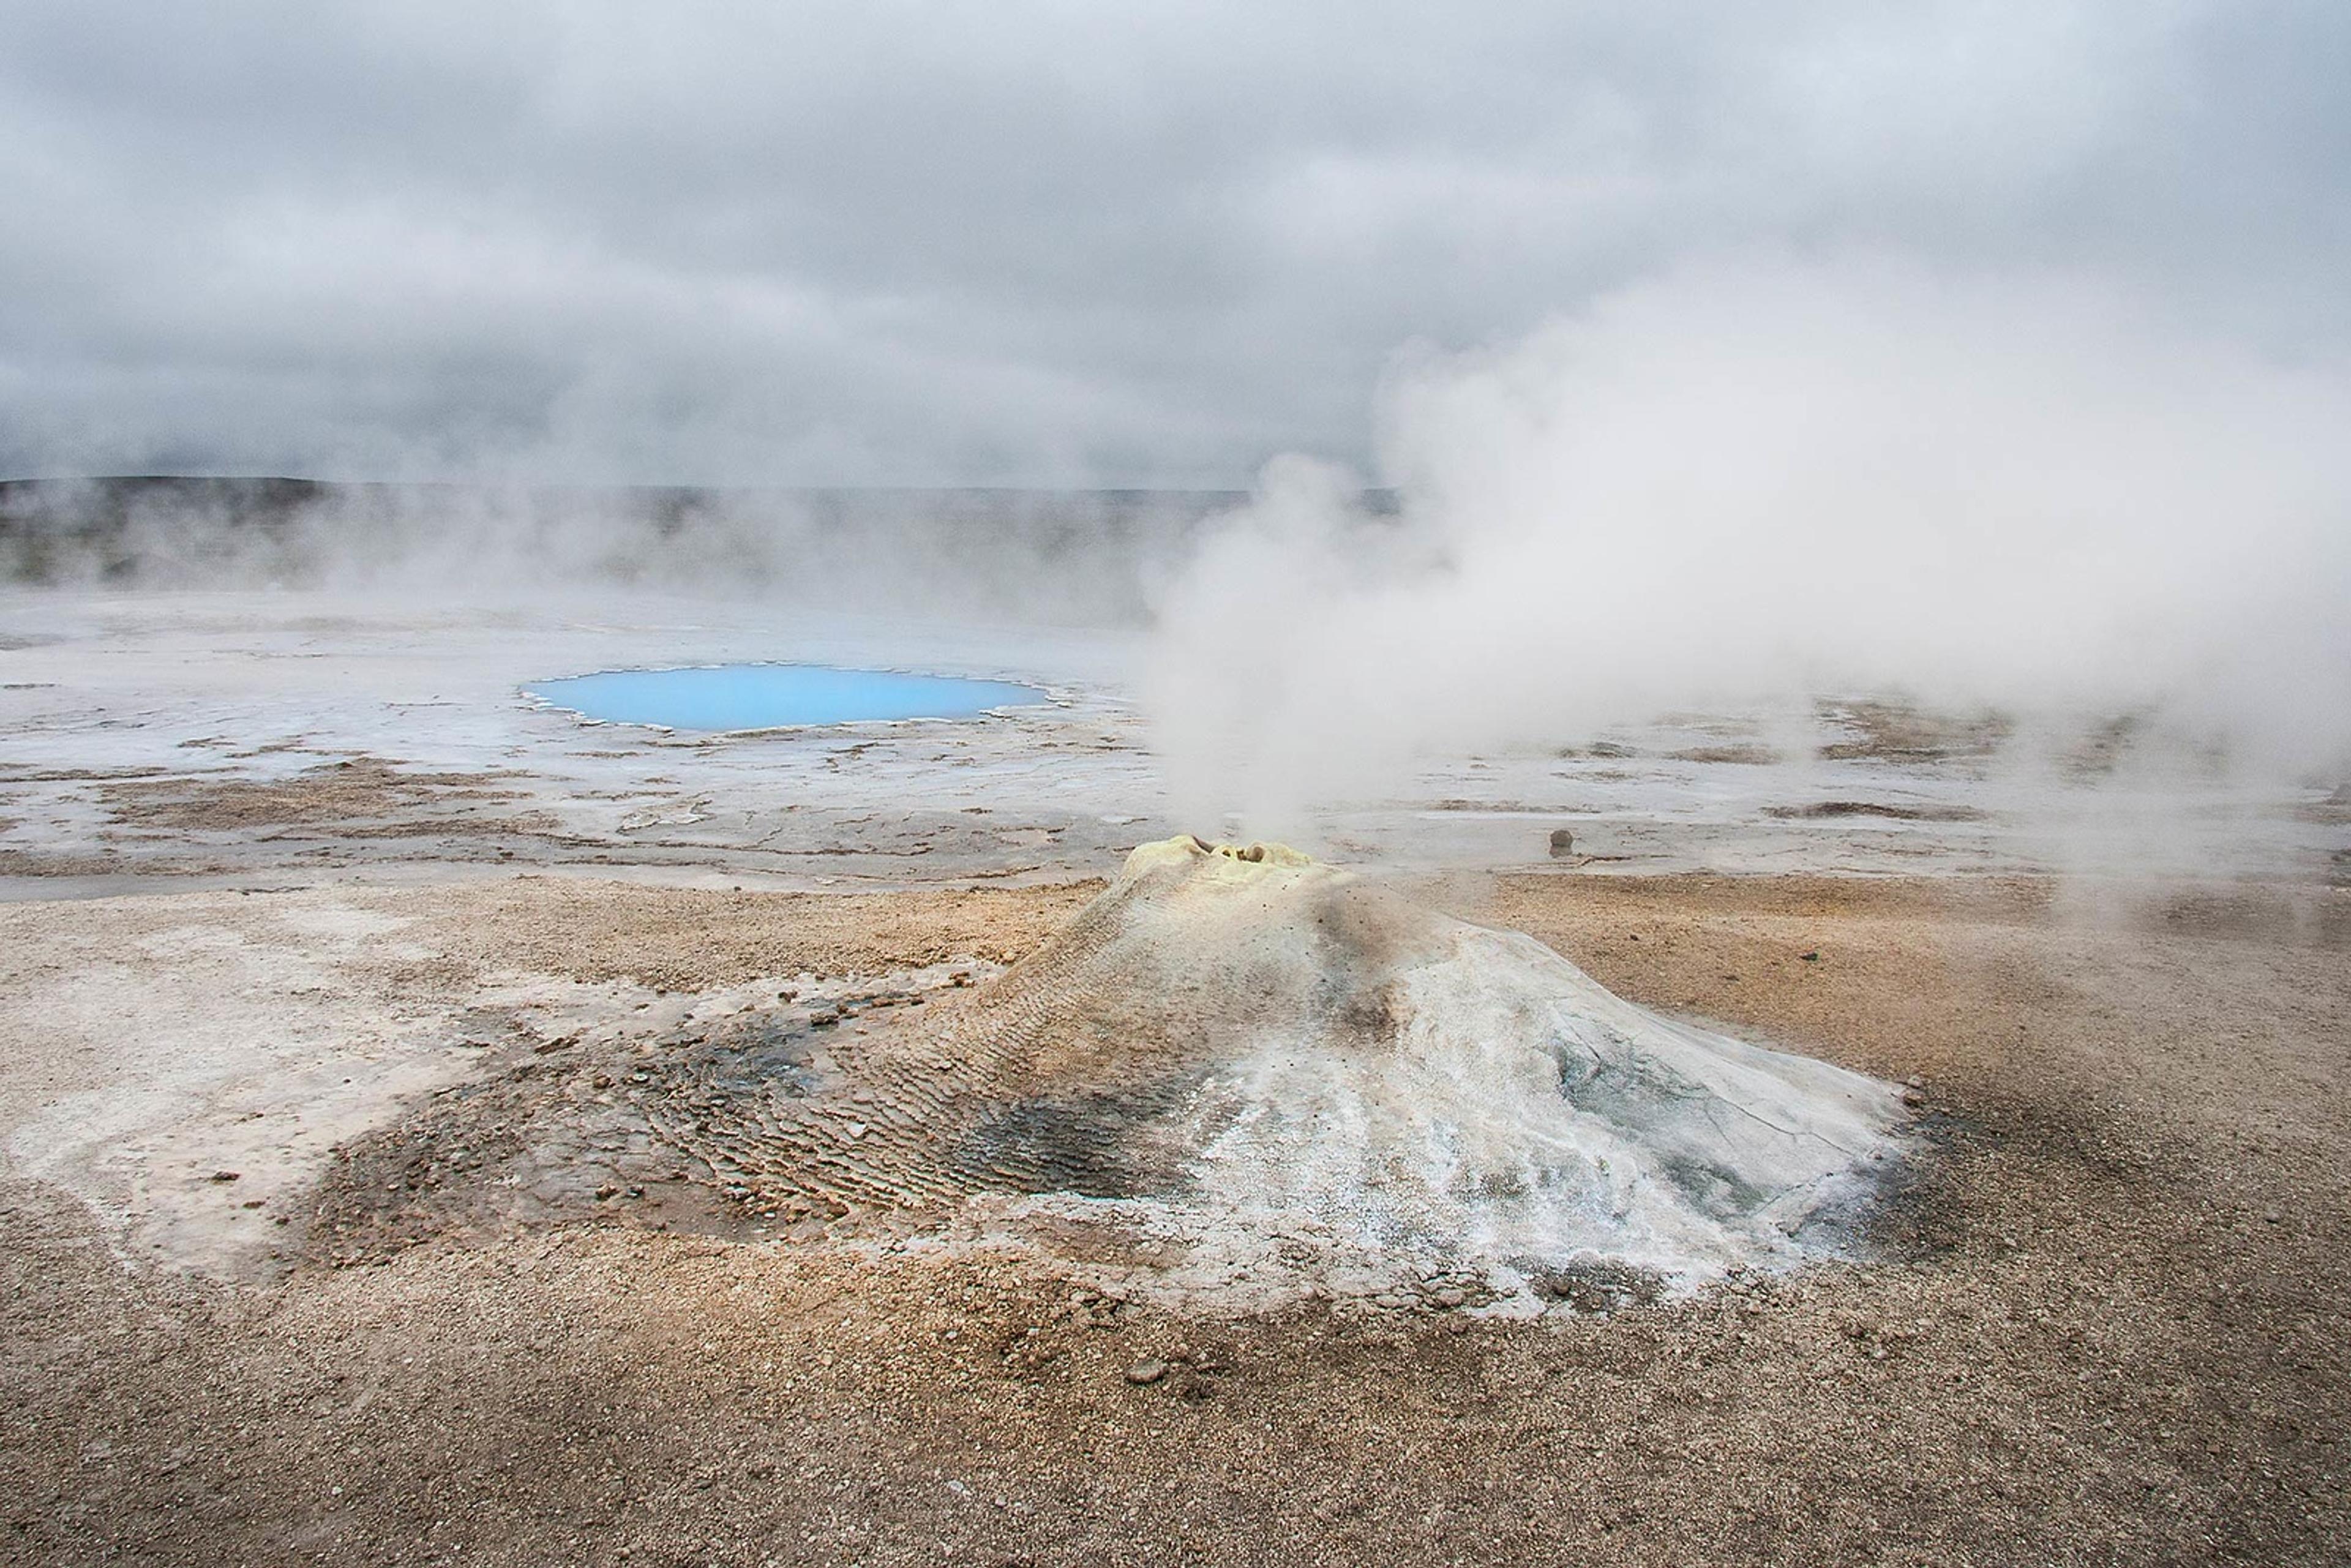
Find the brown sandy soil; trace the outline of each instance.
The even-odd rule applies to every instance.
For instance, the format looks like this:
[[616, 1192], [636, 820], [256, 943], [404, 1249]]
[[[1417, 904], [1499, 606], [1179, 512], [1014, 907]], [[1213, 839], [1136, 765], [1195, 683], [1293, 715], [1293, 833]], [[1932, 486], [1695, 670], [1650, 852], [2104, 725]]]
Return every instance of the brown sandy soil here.
[[1896, 804], [1840, 800], [1810, 803], [1802, 806], [1769, 806], [1762, 808], [1762, 815], [1787, 820], [1800, 820], [1846, 817], [1877, 817], [1907, 821], [1979, 821], [1986, 820], [1989, 814], [1976, 808], [1962, 806], [1908, 806]]
[[408, 810], [455, 801], [509, 801], [522, 798], [517, 791], [496, 788], [496, 775], [418, 772], [371, 756], [316, 766], [284, 780], [189, 778], [123, 780], [104, 785], [99, 796], [126, 824], [149, 829], [181, 831], [229, 831], [294, 824], [346, 823], [396, 816]]
[[[2193, 901], [2105, 920], [2042, 884], [1562, 877], [1459, 883], [1440, 894], [1464, 913], [1531, 929], [1625, 994], [1927, 1088], [1940, 1149], [1927, 1181], [1886, 1219], [1879, 1257], [1651, 1307], [1510, 1326], [1457, 1312], [1215, 1319], [1090, 1298], [1037, 1258], [726, 1241], [610, 1218], [444, 1230], [342, 1269], [288, 1226], [291, 1270], [235, 1283], [120, 1258], [117, 1229], [56, 1188], [14, 1175], [0, 1188], [0, 1558], [30, 1563], [2339, 1563], [2351, 1534], [2351, 1352], [2336, 1272], [2351, 1227], [2351, 967], [2345, 893]], [[46, 998], [107, 960], [141, 985], [206, 953], [191, 928], [235, 936], [246, 984], [289, 1030], [343, 989], [382, 988], [427, 1033], [519, 974], [588, 1008], [811, 972], [874, 972], [1024, 951], [1084, 894], [1058, 889], [833, 900], [657, 892], [621, 884], [517, 883], [288, 903], [207, 895], [1, 910], [0, 978], [27, 1002], [10, 1015], [0, 1105], [9, 1118], [114, 1071]], [[327, 980], [263, 953], [269, 921], [363, 934]]]
[[[355, 858], [510, 862], [521, 855], [542, 861], [550, 845], [571, 842], [549, 811], [513, 809], [527, 795], [504, 782], [519, 776], [502, 772], [429, 772], [374, 756], [353, 755], [274, 781], [160, 770], [0, 769], [0, 786], [89, 781], [111, 823], [100, 831], [101, 852], [78, 853], [37, 846], [0, 848], [0, 875], [41, 878], [221, 875], [255, 868], [256, 858], [277, 867], [349, 865]], [[16, 824], [0, 819], [0, 833]]]
[[503, 774], [421, 772], [376, 757], [360, 756], [315, 767], [278, 781], [182, 776], [123, 780], [102, 784], [98, 796], [125, 830], [142, 834], [259, 834], [265, 838], [291, 830], [316, 836], [360, 839], [553, 835], [559, 824], [546, 812], [503, 813], [487, 810], [525, 798], [520, 791], [498, 784]]
[[1035, 889], [880, 894], [752, 894], [648, 887], [616, 892], [609, 884], [526, 877], [470, 891], [468, 907], [476, 917], [452, 936], [453, 950], [483, 964], [528, 969], [589, 981], [627, 978], [677, 989], [703, 989], [808, 970], [870, 974], [971, 956], [1008, 964], [1042, 941], [1103, 887], [1100, 881]]
[[1782, 760], [1781, 755], [1769, 747], [1750, 742], [1687, 748], [1668, 753], [1669, 758], [1674, 760], [1695, 763], [1729, 764], [1745, 766], [1771, 766]]
[[1818, 707], [1820, 718], [1848, 732], [1850, 738], [1827, 744], [1818, 749], [1822, 758], [1847, 760], [1867, 758], [1926, 761], [1989, 757], [2013, 733], [2013, 720], [1992, 711], [1964, 715], [1934, 712], [1903, 701], [1878, 699], [1821, 703]]

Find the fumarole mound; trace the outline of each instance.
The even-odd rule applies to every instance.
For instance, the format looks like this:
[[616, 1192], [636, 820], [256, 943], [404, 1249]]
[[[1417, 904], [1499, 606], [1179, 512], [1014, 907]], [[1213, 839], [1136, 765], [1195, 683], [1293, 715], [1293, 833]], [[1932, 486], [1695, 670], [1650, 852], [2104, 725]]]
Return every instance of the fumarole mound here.
[[1306, 1294], [1386, 1300], [1418, 1294], [1509, 1312], [1687, 1288], [1740, 1267], [1777, 1267], [1834, 1250], [1903, 1149], [1898, 1091], [1846, 1071], [1688, 1027], [1622, 1000], [1533, 938], [1430, 913], [1364, 878], [1277, 846], [1215, 847], [1186, 837], [1138, 847], [1116, 883], [1050, 943], [1010, 970], [934, 1048], [959, 1092], [943, 1106], [956, 1182], [1013, 1229], [1113, 1227], [1132, 1243], [1118, 1253], [1148, 1289], [1244, 1304]]

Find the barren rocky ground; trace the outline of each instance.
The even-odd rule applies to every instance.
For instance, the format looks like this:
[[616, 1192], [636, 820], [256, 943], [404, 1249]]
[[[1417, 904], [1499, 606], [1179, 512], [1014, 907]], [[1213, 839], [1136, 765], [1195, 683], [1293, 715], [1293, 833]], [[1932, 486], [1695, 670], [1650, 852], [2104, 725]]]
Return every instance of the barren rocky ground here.
[[[930, 975], [936, 1007], [1043, 939], [1091, 887], [848, 896], [718, 893], [539, 879], [415, 889], [131, 896], [0, 909], [9, 1175], [1, 1189], [0, 1558], [28, 1563], [2333, 1563], [2351, 1535], [2345, 1304], [2335, 1279], [2350, 1218], [2351, 925], [2340, 890], [2094, 906], [2038, 881], [1560, 876], [1434, 884], [1431, 900], [1538, 935], [1625, 995], [1887, 1077], [1920, 1079], [1938, 1151], [1925, 1181], [1884, 1217], [1872, 1257], [1666, 1301], [1507, 1325], [1460, 1311], [1361, 1312], [1319, 1304], [1262, 1318], [1179, 1312], [1096, 1294], [1072, 1260], [1031, 1250], [844, 1246], [693, 1179], [611, 1191], [496, 1186], [499, 1151], [432, 1144], [434, 1116], [465, 1093], [587, 1082], [599, 1019], [645, 1016], [647, 1081], [765, 1009], [829, 1003], [852, 1029], [892, 976]], [[79, 1134], [59, 1105], [120, 1127]]]

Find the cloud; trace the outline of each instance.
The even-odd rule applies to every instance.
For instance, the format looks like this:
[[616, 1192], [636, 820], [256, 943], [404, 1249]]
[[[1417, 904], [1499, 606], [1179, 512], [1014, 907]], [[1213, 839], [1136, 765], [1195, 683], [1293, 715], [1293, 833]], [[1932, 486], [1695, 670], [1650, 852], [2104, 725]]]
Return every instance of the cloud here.
[[1499, 342], [1689, 257], [1756, 246], [1886, 246], [1958, 267], [2075, 269], [2121, 277], [2180, 316], [2271, 348], [2345, 342], [2351, 118], [2337, 79], [2351, 18], [2322, 4], [1803, 5], [1743, 13], [1680, 4], [1614, 11], [1509, 5], [1318, 12], [1235, 6], [933, 5], [239, 4], [170, 8], [24, 0], [0, 24], [0, 469], [18, 473], [162, 468], [570, 482], [1224, 484], [1290, 447], [1366, 460], [1364, 409], [1397, 342]]

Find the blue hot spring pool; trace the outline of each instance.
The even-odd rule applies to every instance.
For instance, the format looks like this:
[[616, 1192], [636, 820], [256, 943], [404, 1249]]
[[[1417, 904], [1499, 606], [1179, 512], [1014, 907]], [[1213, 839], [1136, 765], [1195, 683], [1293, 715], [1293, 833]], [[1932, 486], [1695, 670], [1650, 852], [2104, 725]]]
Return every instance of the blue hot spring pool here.
[[659, 670], [612, 671], [533, 683], [524, 694], [592, 719], [692, 730], [724, 731], [883, 720], [960, 717], [1003, 706], [1043, 702], [1046, 694], [1035, 687], [1011, 683], [801, 664], [754, 664]]

